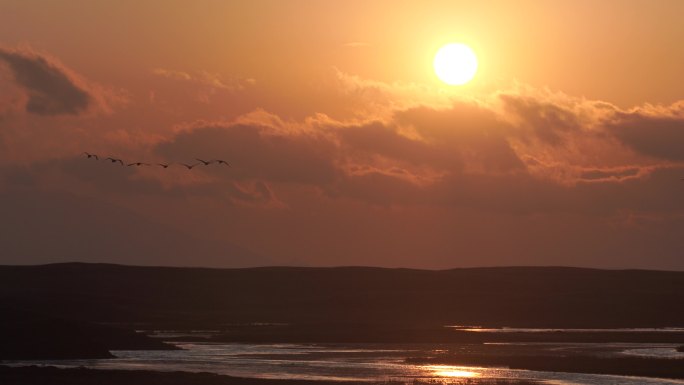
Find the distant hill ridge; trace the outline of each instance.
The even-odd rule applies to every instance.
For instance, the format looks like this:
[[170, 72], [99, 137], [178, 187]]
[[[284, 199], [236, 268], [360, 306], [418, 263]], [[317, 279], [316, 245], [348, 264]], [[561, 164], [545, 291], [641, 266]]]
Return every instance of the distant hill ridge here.
[[492, 267], [427, 270], [368, 267], [263, 267], [231, 269], [156, 267], [77, 263], [62, 263], [36, 266], [0, 266], [0, 303], [11, 306], [61, 317], [99, 322], [148, 325], [152, 327], [213, 326], [235, 323], [268, 322], [297, 323], [418, 324], [433, 325], [450, 324], [496, 326], [551, 327], [656, 327], [684, 325], [684, 272], [637, 270], [607, 270], [567, 267]]

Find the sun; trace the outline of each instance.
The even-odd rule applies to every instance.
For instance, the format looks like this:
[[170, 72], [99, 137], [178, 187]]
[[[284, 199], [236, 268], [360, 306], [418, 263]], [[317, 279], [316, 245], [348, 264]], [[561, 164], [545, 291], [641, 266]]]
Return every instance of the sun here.
[[450, 85], [462, 85], [467, 83], [476, 75], [478, 64], [477, 57], [471, 48], [464, 44], [458, 43], [451, 43], [440, 48], [435, 56], [433, 64], [435, 72], [439, 79]]

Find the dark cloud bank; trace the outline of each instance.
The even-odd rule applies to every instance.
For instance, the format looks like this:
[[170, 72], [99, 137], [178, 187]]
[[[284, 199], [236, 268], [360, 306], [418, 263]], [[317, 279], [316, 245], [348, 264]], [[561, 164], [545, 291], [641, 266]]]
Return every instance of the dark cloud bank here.
[[[224, 229], [233, 239], [241, 239], [275, 264], [343, 265], [354, 264], [425, 267], [535, 264], [684, 269], [680, 239], [684, 229], [684, 158], [684, 103], [662, 108], [647, 107], [624, 110], [606, 103], [532, 91], [501, 93], [487, 103], [460, 101], [447, 108], [424, 106], [397, 109], [390, 114], [343, 123], [324, 116], [290, 123], [265, 113], [235, 122], [195, 122], [146, 149], [145, 156], [162, 161], [185, 161], [200, 156], [229, 159], [233, 168], [200, 167], [187, 174], [166, 174], [162, 169], [102, 168], [102, 164], [72, 157], [35, 163], [23, 168], [4, 168], [1, 186], [5, 189], [3, 205], [12, 214], [2, 224], [9, 261], [80, 260], [156, 264], [231, 266], [258, 265], [265, 263], [221, 242], [198, 242], [196, 232], [163, 234], [167, 231], [130, 213], [124, 216], [90, 201], [134, 202], [141, 199], [164, 200], [168, 210], [183, 210], [191, 199], [202, 211], [203, 227]], [[3, 52], [1, 57], [11, 65], [16, 81], [37, 97], [35, 110], [74, 114], [87, 108], [89, 98], [46, 60]], [[42, 101], [67, 95], [68, 106]], [[33, 226], [21, 218], [40, 218], [42, 212], [49, 218]], [[51, 239], [50, 248], [31, 243], [32, 239]], [[86, 234], [86, 243], [67, 237], [67, 233]], [[143, 223], [145, 228], [126, 229], [126, 222]], [[60, 217], [73, 220], [69, 226], [60, 226]], [[150, 232], [150, 238], [140, 238], [139, 233]], [[90, 203], [78, 203], [81, 195]], [[188, 210], [187, 217], [199, 215]]]
[[68, 114], [75, 115], [87, 110], [93, 101], [91, 96], [85, 89], [78, 85], [76, 80], [58, 63], [44, 56], [30, 51], [14, 50], [0, 48], [0, 60], [7, 64], [17, 84], [24, 88], [29, 96], [25, 107], [27, 112], [39, 115], [53, 115]]

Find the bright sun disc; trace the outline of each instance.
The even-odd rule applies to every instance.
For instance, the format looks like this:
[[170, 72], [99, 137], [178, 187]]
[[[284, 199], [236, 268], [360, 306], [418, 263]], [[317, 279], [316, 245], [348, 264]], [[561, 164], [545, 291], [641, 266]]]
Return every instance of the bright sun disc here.
[[435, 56], [433, 65], [437, 76], [444, 82], [450, 85], [462, 85], [470, 81], [474, 76], [477, 70], [478, 64], [475, 54], [468, 46], [458, 43], [453, 43], [441, 47]]

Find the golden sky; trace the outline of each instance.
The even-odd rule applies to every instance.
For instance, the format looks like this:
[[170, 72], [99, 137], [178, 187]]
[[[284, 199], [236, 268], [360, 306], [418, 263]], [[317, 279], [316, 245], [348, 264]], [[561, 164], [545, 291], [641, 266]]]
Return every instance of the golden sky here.
[[[684, 269], [680, 240], [684, 230], [684, 32], [681, 23], [684, 1], [535, 1], [479, 2], [437, 1], [0, 1], [0, 190], [2, 263], [38, 263], [74, 260], [139, 264], [227, 266], [282, 265], [368, 265], [431, 268], [504, 265], [565, 265], [622, 268]], [[463, 42], [473, 49], [480, 63], [475, 78], [464, 86], [449, 86], [438, 80], [431, 66], [436, 50], [450, 42]], [[196, 158], [227, 159], [232, 167], [129, 167], [85, 158], [81, 151], [146, 163], [194, 162]]]

